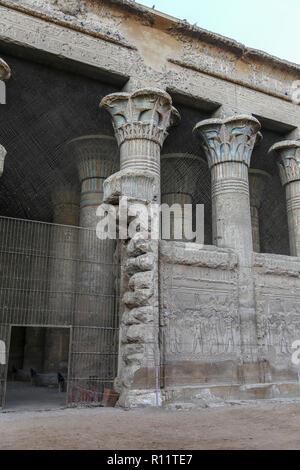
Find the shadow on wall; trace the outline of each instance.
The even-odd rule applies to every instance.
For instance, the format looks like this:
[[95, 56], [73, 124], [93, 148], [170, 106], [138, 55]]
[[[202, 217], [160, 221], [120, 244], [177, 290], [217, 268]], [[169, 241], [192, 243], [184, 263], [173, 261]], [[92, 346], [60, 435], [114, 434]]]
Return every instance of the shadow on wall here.
[[73, 158], [66, 160], [62, 150], [64, 142], [82, 135], [97, 134], [113, 135], [111, 122], [104, 110], [99, 109], [99, 103], [102, 97], [117, 90], [96, 80], [32, 62], [9, 56], [3, 56], [13, 71], [11, 79], [7, 84], [7, 104], [1, 108], [0, 126], [1, 130], [1, 142], [7, 150], [7, 157], [3, 174], [0, 193], [1, 215], [48, 222], [52, 222], [52, 207], [50, 194], [55, 183], [78, 183], [77, 168]]

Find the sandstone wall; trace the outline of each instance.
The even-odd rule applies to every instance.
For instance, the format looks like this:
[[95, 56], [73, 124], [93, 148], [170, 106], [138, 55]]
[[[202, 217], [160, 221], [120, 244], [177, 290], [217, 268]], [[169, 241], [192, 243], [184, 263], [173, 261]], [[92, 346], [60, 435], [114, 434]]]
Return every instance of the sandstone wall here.
[[174, 242], [161, 242], [161, 327], [162, 331], [161, 352], [161, 385], [165, 390], [165, 402], [212, 400], [283, 397], [300, 395], [298, 384], [298, 367], [292, 364], [293, 342], [300, 339], [300, 289], [300, 265], [298, 259], [279, 255], [254, 254], [253, 265], [255, 284], [256, 328], [256, 345], [258, 360], [252, 363], [253, 376], [258, 375], [258, 384], [244, 376], [241, 346], [241, 327], [239, 315], [238, 265], [236, 256], [233, 251]]

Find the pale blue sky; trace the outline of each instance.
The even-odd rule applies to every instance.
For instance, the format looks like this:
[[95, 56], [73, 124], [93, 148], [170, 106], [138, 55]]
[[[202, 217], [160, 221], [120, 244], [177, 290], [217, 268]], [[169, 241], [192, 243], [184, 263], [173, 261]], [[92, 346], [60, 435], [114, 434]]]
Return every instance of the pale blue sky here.
[[236, 40], [252, 48], [259, 49], [286, 60], [300, 64], [300, 0], [250, 0], [246, 1], [238, 0], [138, 0], [138, 3], [151, 7], [155, 4], [155, 9], [181, 19], [185, 19], [193, 24], [197, 22], [198, 26]]

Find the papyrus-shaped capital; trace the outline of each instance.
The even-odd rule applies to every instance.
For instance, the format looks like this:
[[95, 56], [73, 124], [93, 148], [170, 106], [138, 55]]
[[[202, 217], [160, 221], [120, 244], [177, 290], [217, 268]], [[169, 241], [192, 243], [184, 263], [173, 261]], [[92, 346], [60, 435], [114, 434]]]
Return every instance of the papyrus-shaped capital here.
[[106, 178], [117, 171], [118, 167], [118, 148], [114, 137], [103, 135], [86, 135], [73, 139], [66, 144], [66, 151], [72, 155], [73, 155], [78, 167], [80, 180], [84, 181], [91, 178]]
[[152, 140], [162, 146], [168, 134], [167, 130], [174, 125], [178, 124], [180, 120], [180, 116], [178, 112], [172, 105], [172, 100], [169, 94], [159, 89], [153, 88], [147, 88], [138, 90], [133, 93], [114, 93], [107, 96], [102, 100], [100, 106], [104, 107], [111, 115], [116, 138], [119, 145], [128, 140], [143, 139]]
[[255, 145], [261, 137], [260, 131], [261, 125], [257, 119], [249, 115], [238, 115], [225, 119], [211, 119], [199, 122], [194, 129], [194, 133], [201, 140], [210, 168], [221, 163], [230, 162], [238, 162], [246, 164], [249, 168], [251, 159], [252, 152]]
[[279, 169], [282, 184], [285, 186], [290, 183], [296, 181], [300, 181], [300, 141], [287, 140], [275, 144], [270, 148], [269, 153], [275, 153], [277, 156], [277, 162]]

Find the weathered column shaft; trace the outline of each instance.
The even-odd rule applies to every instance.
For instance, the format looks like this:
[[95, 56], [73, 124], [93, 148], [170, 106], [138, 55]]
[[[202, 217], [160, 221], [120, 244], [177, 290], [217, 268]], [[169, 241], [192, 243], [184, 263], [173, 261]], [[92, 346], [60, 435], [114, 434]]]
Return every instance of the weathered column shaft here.
[[[141, 405], [158, 405], [162, 402], [158, 381], [158, 375], [160, 364], [159, 331], [158, 241], [150, 238], [151, 227], [146, 231], [145, 229], [124, 241], [120, 241], [121, 273], [120, 287], [121, 293], [120, 318], [120, 343], [118, 373], [115, 386], [121, 395], [119, 402], [121, 406], [130, 407]], [[138, 203], [149, 211], [155, 203], [160, 204], [160, 151], [167, 134], [167, 129], [180, 117], [173, 107], [170, 96], [162, 90], [152, 89], [139, 90], [134, 93], [115, 93], [103, 99], [102, 104], [112, 115], [116, 138], [120, 146], [121, 171], [108, 179], [105, 183], [105, 201], [119, 205], [119, 196], [127, 197], [128, 206]], [[152, 219], [151, 223], [157, 227], [158, 219]]]
[[213, 238], [214, 242], [218, 247], [225, 248], [232, 248], [242, 253], [248, 258], [250, 249], [252, 246], [252, 237], [249, 195], [248, 168], [244, 163], [236, 162], [226, 162], [216, 165], [211, 169], [212, 179], [212, 206], [213, 228]]
[[[53, 228], [52, 251], [52, 260], [50, 285], [51, 293], [49, 299], [49, 307], [53, 325], [71, 325], [74, 302], [75, 281], [78, 234], [79, 208], [79, 195], [78, 188], [67, 185], [60, 185], [55, 188], [52, 197], [54, 215], [53, 220], [54, 224]], [[65, 372], [65, 364], [68, 360], [69, 344], [69, 329], [53, 328], [46, 331], [45, 339], [44, 362], [44, 373], [50, 373]]]
[[291, 256], [300, 256], [300, 180], [299, 180], [286, 185], [286, 191], [287, 211], [289, 232], [290, 246], [290, 252]]
[[[132, 169], [144, 171], [148, 171], [155, 174], [159, 177], [160, 175], [160, 147], [159, 142], [137, 138], [138, 139], [133, 140], [125, 141], [121, 144], [120, 149], [120, 170]], [[146, 129], [143, 131], [146, 132]]]
[[63, 186], [58, 186], [54, 191], [52, 196], [53, 210], [53, 223], [59, 225], [73, 226], [77, 227], [79, 222], [79, 193], [77, 188], [69, 185], [65, 185]]
[[300, 141], [282, 141], [272, 146], [269, 152], [273, 152], [277, 153], [279, 170], [282, 184], [286, 190], [286, 197], [289, 233], [290, 247], [290, 252], [291, 256], [300, 257]]
[[[74, 342], [73, 351], [78, 352], [84, 351], [96, 352], [89, 355], [84, 367], [79, 358], [78, 363], [74, 365], [75, 375], [81, 377], [81, 387], [95, 390], [99, 393], [110, 384], [99, 380], [110, 376], [109, 370], [113, 361], [112, 346], [114, 339], [112, 331], [115, 322], [114, 313], [115, 276], [114, 265], [115, 240], [101, 240], [97, 238], [96, 230], [99, 219], [96, 211], [103, 201], [103, 184], [106, 178], [117, 171], [118, 165], [118, 148], [114, 137], [103, 135], [86, 135], [73, 140], [68, 143], [68, 151], [73, 154], [77, 165], [81, 187], [80, 206], [80, 225], [77, 257], [79, 261], [77, 265], [75, 320]], [[96, 382], [89, 382], [89, 377], [94, 377]]]

